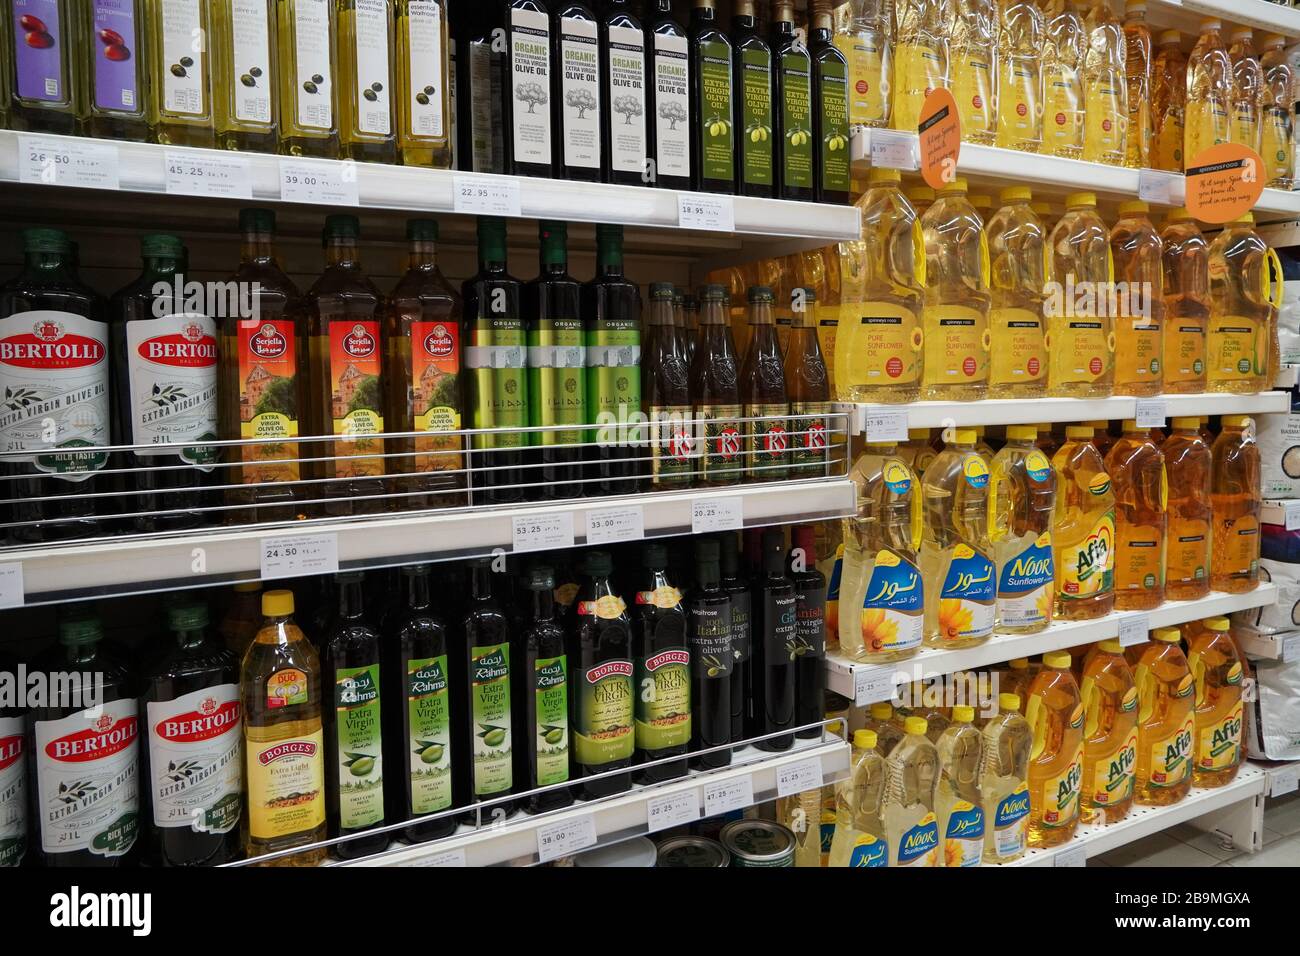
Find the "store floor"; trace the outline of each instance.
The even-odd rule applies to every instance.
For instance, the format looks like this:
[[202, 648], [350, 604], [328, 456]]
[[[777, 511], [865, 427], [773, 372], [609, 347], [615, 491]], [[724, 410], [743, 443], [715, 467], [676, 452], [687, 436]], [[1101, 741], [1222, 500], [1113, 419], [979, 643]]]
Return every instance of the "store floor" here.
[[1264, 848], [1258, 853], [1245, 853], [1231, 847], [1224, 849], [1216, 835], [1198, 830], [1189, 824], [1183, 824], [1134, 842], [1088, 861], [1089, 866], [1123, 867], [1128, 866], [1193, 867], [1223, 866], [1234, 867], [1278, 866], [1300, 867], [1300, 791], [1282, 798], [1266, 800], [1264, 816]]

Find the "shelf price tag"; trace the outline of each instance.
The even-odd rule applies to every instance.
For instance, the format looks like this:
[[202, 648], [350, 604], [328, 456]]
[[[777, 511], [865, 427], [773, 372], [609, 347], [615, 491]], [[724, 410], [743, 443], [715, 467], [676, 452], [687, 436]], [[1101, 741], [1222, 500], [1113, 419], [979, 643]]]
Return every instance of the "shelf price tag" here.
[[212, 156], [190, 151], [166, 150], [164, 155], [166, 192], [171, 195], [181, 195], [226, 198], [252, 199], [249, 160], [241, 156]]
[[338, 560], [337, 535], [332, 533], [310, 535], [286, 535], [261, 538], [261, 579], [267, 580], [316, 574], [336, 573], [339, 569]]
[[1069, 845], [1059, 850], [1053, 855], [1053, 867], [1085, 867], [1087, 858], [1086, 845], [1080, 843], [1076, 845]]
[[340, 206], [356, 206], [360, 205], [357, 164], [351, 161], [338, 161], [324, 160], [314, 161], [281, 159], [280, 164], [280, 193], [282, 201]]
[[1289, 501], [1285, 504], [1284, 513], [1284, 518], [1285, 530], [1292, 531], [1300, 529], [1300, 500], [1295, 501]]
[[640, 504], [626, 507], [595, 510], [586, 512], [587, 521], [586, 544], [590, 545], [605, 544], [644, 539], [644, 523], [643, 510]]
[[1150, 628], [1148, 614], [1139, 612], [1125, 614], [1120, 618], [1118, 632], [1118, 639], [1122, 647], [1127, 647], [1147, 642]]
[[120, 188], [118, 148], [116, 144], [83, 139], [38, 136], [23, 134], [19, 136], [19, 179], [21, 183], [67, 186], [116, 190]]
[[1279, 650], [1279, 661], [1282, 663], [1287, 663], [1295, 660], [1300, 657], [1300, 634], [1288, 636], [1281, 644]]
[[647, 799], [647, 822], [648, 832], [652, 833], [675, 826], [700, 820], [700, 793], [696, 788], [681, 792], [661, 795]]
[[906, 171], [914, 171], [918, 169], [917, 154], [917, 134], [879, 128], [873, 128], [870, 132], [870, 162], [872, 167], [891, 168]]
[[887, 666], [856, 666], [854, 670], [854, 700], [856, 706], [863, 706], [878, 702], [887, 701], [893, 698], [895, 685], [893, 669]]
[[731, 196], [683, 192], [678, 194], [678, 224], [680, 228], [712, 231], [735, 232], [734, 203]]
[[819, 757], [784, 766], [778, 770], [776, 785], [778, 797], [784, 797], [818, 788], [822, 785], [823, 780], [821, 759]]
[[456, 848], [421, 857], [405, 865], [413, 867], [467, 867], [465, 848]]
[[1164, 399], [1137, 399], [1135, 409], [1135, 422], [1138, 428], [1161, 428], [1165, 425], [1167, 416], [1166, 403]]
[[521, 205], [519, 183], [514, 178], [503, 177], [456, 175], [454, 179], [453, 210], [458, 213], [516, 217], [521, 216]]
[[1180, 205], [1184, 198], [1184, 179], [1181, 174], [1144, 168], [1138, 171], [1138, 195], [1140, 200], [1157, 205]]
[[866, 413], [864, 423], [864, 435], [868, 443], [903, 442], [908, 440], [908, 417], [906, 409], [869, 408]]
[[710, 817], [746, 808], [754, 804], [752, 778], [748, 773], [740, 777], [707, 785], [704, 788], [704, 816]]
[[553, 514], [518, 516], [512, 517], [512, 549], [515, 553], [563, 548], [572, 548], [574, 544], [574, 525], [572, 512], [560, 512]]
[[1269, 795], [1275, 797], [1284, 796], [1300, 788], [1300, 764], [1271, 771], [1269, 778]]
[[597, 841], [594, 819], [589, 813], [579, 816], [540, 826], [536, 831], [539, 862], [545, 863], [557, 858], [569, 855], [595, 845]]
[[743, 499], [736, 497], [697, 498], [692, 501], [692, 534], [704, 534], [729, 530], [741, 530], [743, 526]]
[[0, 609], [22, 607], [25, 603], [25, 596], [23, 574], [23, 568], [21, 562], [0, 563]]

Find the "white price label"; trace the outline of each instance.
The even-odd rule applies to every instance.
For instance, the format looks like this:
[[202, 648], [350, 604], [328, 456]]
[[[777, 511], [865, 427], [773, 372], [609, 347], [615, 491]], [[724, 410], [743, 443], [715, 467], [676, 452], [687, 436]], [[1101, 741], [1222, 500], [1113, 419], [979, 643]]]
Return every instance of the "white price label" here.
[[1300, 657], [1300, 634], [1288, 636], [1282, 643], [1279, 650], [1279, 659], [1281, 663], [1286, 663], [1294, 661]]
[[521, 206], [519, 182], [515, 179], [506, 177], [457, 175], [454, 179], [454, 211], [458, 213], [516, 217], [521, 216]]
[[21, 183], [80, 187], [117, 190], [120, 186], [118, 148], [116, 144], [99, 142], [93, 140], [38, 136], [22, 134], [19, 138], [19, 178]]
[[743, 526], [743, 499], [738, 497], [719, 497], [713, 498], [694, 499], [692, 503], [692, 534], [703, 534], [729, 530], [741, 530]]
[[1166, 403], [1164, 399], [1137, 399], [1135, 410], [1135, 422], [1138, 428], [1161, 428], [1165, 425], [1167, 416]]
[[594, 819], [591, 815], [587, 814], [541, 826], [536, 830], [539, 861], [543, 863], [571, 854], [595, 845], [597, 841]]
[[23, 573], [23, 568], [20, 562], [0, 563], [0, 609], [22, 607], [25, 602], [25, 595]]
[[1300, 764], [1284, 768], [1270, 771], [1269, 782], [1269, 795], [1275, 797], [1284, 796], [1300, 788]]
[[266, 580], [307, 575], [336, 573], [339, 569], [338, 558], [337, 535], [333, 533], [311, 535], [287, 535], [261, 538], [261, 579]]
[[340, 206], [356, 206], [360, 204], [357, 171], [357, 164], [351, 161], [311, 160], [292, 160], [282, 159], [280, 163], [280, 188], [282, 201]]
[[457, 848], [436, 853], [427, 856], [423, 856], [405, 865], [415, 867], [467, 867], [465, 848]]
[[1053, 858], [1053, 867], [1085, 867], [1087, 858], [1086, 845], [1080, 843], [1066, 846], [1056, 852]]
[[819, 788], [823, 782], [821, 758], [813, 758], [798, 763], [787, 765], [777, 771], [777, 797], [783, 797]]
[[870, 163], [872, 167], [889, 168], [907, 171], [918, 170], [917, 147], [918, 138], [916, 134], [893, 130], [874, 128], [870, 130]]
[[1141, 201], [1162, 205], [1179, 205], [1184, 201], [1185, 187], [1184, 177], [1177, 173], [1148, 169], [1140, 169], [1138, 181], [1138, 196]]
[[1122, 647], [1127, 647], [1147, 642], [1150, 629], [1148, 615], [1144, 613], [1127, 613], [1120, 618], [1118, 630], [1118, 640]]
[[647, 820], [648, 832], [653, 833], [675, 826], [696, 821], [700, 818], [700, 795], [697, 789], [681, 792], [661, 795], [647, 800]]
[[1292, 531], [1300, 529], [1300, 501], [1289, 501], [1285, 504], [1284, 513], [1285, 530]]
[[512, 548], [515, 553], [562, 548], [570, 548], [574, 546], [574, 525], [572, 512], [561, 512], [553, 514], [518, 516], [512, 518]]
[[700, 230], [731, 232], [735, 232], [734, 203], [731, 196], [697, 193], [678, 193], [679, 211], [679, 227]]
[[854, 701], [857, 706], [865, 706], [873, 703], [891, 700], [894, 694], [895, 685], [893, 669], [887, 666], [857, 666], [854, 670]]
[[644, 520], [642, 507], [637, 505], [624, 507], [587, 511], [586, 544], [591, 545], [605, 544], [644, 539]]
[[908, 417], [906, 409], [886, 409], [872, 408], [866, 411], [864, 426], [864, 435], [868, 443], [904, 442], [908, 440]]
[[754, 804], [754, 800], [751, 775], [746, 774], [742, 777], [706, 785], [704, 789], [704, 816], [712, 817], [737, 810], [744, 809]]
[[248, 158], [241, 156], [212, 156], [190, 151], [166, 150], [164, 158], [166, 172], [165, 185], [167, 194], [227, 198], [252, 199], [252, 191]]

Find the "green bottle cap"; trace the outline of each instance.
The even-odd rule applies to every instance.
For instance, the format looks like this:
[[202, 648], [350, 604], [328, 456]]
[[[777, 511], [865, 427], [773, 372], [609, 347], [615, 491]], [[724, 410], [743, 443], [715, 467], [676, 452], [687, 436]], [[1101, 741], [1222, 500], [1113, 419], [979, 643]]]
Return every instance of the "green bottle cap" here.
[[437, 241], [439, 237], [439, 229], [437, 221], [429, 219], [413, 219], [407, 221], [406, 232], [407, 241]]
[[102, 639], [103, 634], [102, 625], [98, 618], [89, 616], [79, 616], [66, 619], [59, 623], [59, 643], [66, 645], [79, 645], [97, 642]]
[[728, 301], [728, 296], [726, 288], [720, 284], [709, 284], [702, 287], [700, 291], [700, 300], [706, 302], [724, 302]]
[[656, 282], [651, 284], [650, 289], [650, 297], [652, 301], [664, 301], [673, 300], [676, 296], [676, 291], [671, 283], [661, 282]]
[[668, 556], [667, 547], [661, 543], [648, 543], [643, 546], [642, 557], [642, 566], [649, 569], [666, 569], [668, 562]]
[[613, 567], [612, 558], [609, 552], [597, 550], [587, 552], [583, 562], [584, 573], [591, 577], [605, 577], [612, 573]]
[[607, 224], [603, 223], [596, 226], [596, 239], [599, 244], [608, 243], [617, 243], [621, 244], [623, 240], [623, 226], [620, 224]]
[[204, 629], [209, 623], [209, 617], [207, 607], [202, 604], [187, 603], [171, 608], [168, 613], [168, 619], [169, 627], [174, 631], [190, 631]]
[[73, 244], [67, 234], [57, 229], [41, 228], [32, 228], [21, 231], [24, 252], [35, 253], [68, 253], [72, 251]]
[[488, 217], [480, 216], [477, 221], [477, 235], [480, 259], [492, 261], [504, 261], [505, 257], [507, 232], [505, 219], [498, 217]]
[[567, 259], [566, 247], [567, 233], [567, 223], [560, 221], [544, 220], [539, 222], [539, 239], [542, 264], [551, 265], [563, 265]]
[[354, 239], [359, 238], [360, 232], [359, 220], [356, 216], [344, 214], [327, 215], [322, 233], [322, 242], [326, 243], [332, 239], [350, 238]]
[[747, 291], [747, 295], [749, 303], [770, 303], [774, 301], [774, 296], [771, 288], [764, 286], [750, 286]]
[[815, 303], [817, 300], [815, 290], [809, 287], [797, 287], [791, 291], [791, 295], [792, 301], [798, 298], [801, 293], [803, 298], [806, 303]]
[[715, 539], [709, 538], [701, 538], [694, 541], [694, 556], [696, 561], [702, 563], [710, 563], [719, 561], [721, 551], [719, 542]]
[[185, 248], [181, 240], [177, 236], [166, 234], [149, 234], [141, 238], [141, 253], [144, 258], [182, 258], [185, 254]]
[[548, 565], [535, 565], [530, 570], [526, 580], [526, 589], [530, 591], [551, 591], [555, 586], [555, 574], [553, 568]]
[[239, 211], [239, 228], [242, 233], [265, 234], [274, 234], [276, 222], [275, 211], [264, 208], [246, 208]]

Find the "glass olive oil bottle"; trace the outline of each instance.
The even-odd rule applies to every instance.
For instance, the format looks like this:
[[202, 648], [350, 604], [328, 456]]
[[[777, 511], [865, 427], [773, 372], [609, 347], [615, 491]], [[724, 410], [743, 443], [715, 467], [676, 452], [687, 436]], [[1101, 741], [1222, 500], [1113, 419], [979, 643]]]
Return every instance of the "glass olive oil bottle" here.
[[752, 692], [753, 600], [749, 584], [740, 567], [739, 534], [727, 533], [720, 536], [720, 555], [721, 587], [730, 599], [733, 666], [731, 676], [730, 704], [731, 708], [731, 741], [739, 741], [745, 738]]
[[773, 291], [766, 287], [751, 287], [748, 291], [750, 336], [741, 374], [740, 393], [746, 418], [764, 417], [764, 420], [746, 422], [742, 427], [747, 434], [746, 468], [751, 481], [783, 480], [787, 475], [789, 431], [788, 415], [790, 407], [786, 388], [784, 364], [773, 314]]
[[733, 66], [734, 51], [727, 35], [718, 25], [714, 0], [694, 0], [690, 26], [690, 81], [691, 89], [690, 120], [692, 188], [701, 191], [734, 193], [736, 186]]
[[211, 0], [212, 26], [212, 81], [217, 147], [228, 149], [275, 153], [279, 143], [277, 85], [275, 0]]
[[775, 195], [774, 157], [775, 135], [772, 50], [759, 34], [754, 0], [737, 0], [732, 18], [734, 123], [736, 192], [743, 195], [770, 197]]
[[673, 15], [672, 0], [656, 0], [646, 23], [646, 44], [649, 57], [647, 115], [649, 126], [649, 158], [653, 163], [651, 184], [670, 189], [690, 189], [692, 184], [692, 157], [693, 141], [690, 124], [692, 95], [691, 68], [687, 33]]
[[651, 485], [655, 490], [689, 487], [695, 460], [689, 381], [689, 360], [684, 336], [679, 335], [673, 321], [675, 293], [671, 283], [653, 283], [650, 290], [650, 302], [642, 360], [642, 392], [649, 421], [651, 461]]
[[610, 0], [599, 13], [602, 91], [607, 106], [602, 115], [602, 154], [604, 158], [604, 179], [609, 182], [636, 185], [652, 185], [654, 180], [649, 177], [648, 108], [646, 38], [629, 0]]
[[[788, 575], [794, 585], [796, 597], [796, 696], [795, 725], [803, 725], [820, 721], [824, 714], [826, 622], [825, 610], [827, 589], [826, 578], [816, 566], [817, 558], [814, 527], [810, 525], [795, 525], [791, 532], [792, 546], [790, 554]], [[800, 738], [821, 738], [821, 727], [797, 733]]]
[[848, 70], [846, 58], [833, 43], [832, 16], [828, 11], [818, 8], [813, 13], [808, 47], [813, 61], [814, 119], [813, 132], [815, 163], [815, 197], [818, 202], [845, 204], [849, 202], [850, 178], [848, 110]]
[[397, 117], [397, 143], [399, 159], [403, 165], [442, 168], [451, 168], [454, 132], [452, 128], [448, 23], [447, 0], [397, 0], [396, 14], [397, 58], [397, 85], [395, 94]]
[[505, 172], [510, 174], [549, 177], [553, 175], [553, 99], [560, 87], [553, 79], [551, 59], [552, 38], [549, 7], [541, 0], [506, 0], [504, 5], [507, 42], [506, 82], [503, 93], [505, 141]]
[[825, 477], [831, 452], [829, 445], [828, 418], [832, 410], [827, 370], [817, 333], [817, 303], [813, 289], [800, 287], [794, 290], [792, 298], [793, 325], [785, 354], [785, 377], [787, 394], [790, 400], [790, 478]]
[[278, 85], [279, 93], [280, 151], [286, 155], [336, 158], [339, 154], [339, 123], [337, 112], [334, 0], [277, 0]]
[[553, 47], [555, 175], [559, 178], [598, 182], [602, 175], [602, 118], [610, 108], [601, 80], [598, 24], [594, 12], [581, 0], [562, 0], [554, 11], [552, 28], [555, 39]]
[[84, 0], [79, 5], [81, 44], [76, 78], [85, 112], [79, 133], [87, 136], [143, 142], [148, 140], [148, 126], [145, 115], [146, 59], [140, 32], [145, 22], [142, 0]]
[[742, 427], [738, 419], [743, 416], [739, 387], [737, 354], [731, 329], [726, 320], [727, 289], [722, 285], [710, 284], [701, 289], [702, 310], [699, 329], [699, 341], [691, 366], [691, 392], [698, 432], [696, 440], [701, 472], [697, 482], [702, 485], [719, 485], [736, 483], [742, 477], [743, 453]]
[[771, 47], [774, 64], [774, 95], [772, 144], [775, 151], [774, 164], [779, 198], [808, 201], [814, 199], [815, 183], [813, 163], [814, 151], [812, 117], [814, 102], [812, 91], [812, 63], [807, 48], [796, 36], [792, 0], [777, 0], [773, 8]]
[[149, 60], [150, 80], [147, 99], [147, 118], [154, 140], [160, 144], [206, 147], [215, 145], [208, 39], [210, 35], [209, 7], [203, 0], [146, 0], [146, 20], [143, 32], [150, 45]]
[[456, 73], [455, 82], [457, 154], [457, 167], [467, 171], [504, 173], [507, 130], [504, 116], [508, 58], [505, 45], [498, 37], [504, 35], [500, 5], [488, 3], [475, 5], [454, 4], [451, 9], [452, 27], [456, 49]]
[[[525, 587], [531, 606], [531, 622], [523, 638], [523, 674], [516, 687], [523, 700], [517, 710], [525, 714], [529, 744], [526, 748], [525, 782], [529, 790], [561, 784], [569, 780], [571, 756], [569, 726], [569, 670], [564, 630], [555, 619], [554, 606], [555, 573], [551, 567], [540, 565], [532, 567], [526, 578]], [[530, 796], [525, 807], [528, 813], [541, 813], [569, 805], [573, 798], [568, 788], [561, 788]]]
[[[754, 737], [777, 733], [795, 726], [797, 686], [797, 598], [795, 586], [785, 573], [785, 552], [783, 531], [778, 528], [768, 528], [762, 534], [762, 575], [752, 582], [755, 607], [752, 718], [749, 736]], [[786, 734], [755, 744], [761, 749], [773, 751], [789, 749], [793, 743], [793, 735]]]
[[[516, 791], [513, 752], [520, 729], [515, 726], [512, 681], [520, 679], [515, 671], [517, 662], [509, 618], [493, 592], [491, 559], [481, 558], [470, 561], [470, 608], [463, 622], [464, 656], [464, 678], [468, 685], [465, 749], [472, 802], [500, 799]], [[513, 800], [487, 807], [481, 822], [488, 824], [507, 818], [517, 808]]]
[[637, 774], [638, 783], [653, 783], [684, 776], [687, 770], [685, 755], [692, 737], [692, 672], [687, 630], [688, 617], [681, 593], [668, 577], [668, 549], [663, 543], [651, 543], [643, 546], [641, 558], [641, 577], [636, 594], [636, 617], [633, 633], [636, 701], [635, 710], [636, 763], [662, 760], [680, 755], [683, 759], [640, 770]]
[[[732, 698], [736, 662], [733, 650], [733, 627], [731, 599], [722, 587], [719, 562], [719, 541], [711, 538], [696, 539], [694, 546], [695, 584], [688, 601], [690, 655], [693, 659], [691, 692], [693, 708], [691, 731], [691, 750], [703, 750], [728, 744], [742, 738], [733, 735]], [[731, 750], [720, 751], [692, 758], [693, 766], [706, 769], [727, 766], [731, 763]]]
[[397, 149], [393, 118], [393, 89], [395, 84], [392, 57], [395, 20], [392, 0], [336, 0], [337, 20], [335, 61], [338, 72], [337, 101], [339, 113], [340, 156], [360, 161], [383, 163], [396, 163]]
[[43, 132], [71, 135], [75, 133], [84, 112], [84, 98], [74, 78], [76, 52], [80, 44], [92, 42], [81, 37], [75, 10], [88, 0], [24, 0], [20, 4], [9, 0], [3, 4], [5, 23], [0, 36], [6, 41], [2, 68], [6, 75], [8, 126], [18, 131]]

